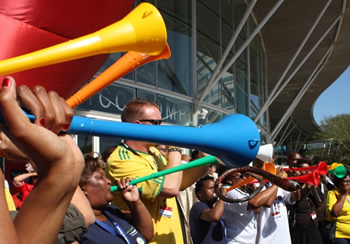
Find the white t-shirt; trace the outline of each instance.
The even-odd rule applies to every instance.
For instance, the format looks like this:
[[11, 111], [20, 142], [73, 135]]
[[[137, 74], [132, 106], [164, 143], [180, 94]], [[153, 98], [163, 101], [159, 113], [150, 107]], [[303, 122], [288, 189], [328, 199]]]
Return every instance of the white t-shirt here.
[[[247, 210], [248, 203], [249, 202], [245, 201], [240, 203], [231, 203], [225, 202], [225, 206], [224, 211], [222, 218], [226, 228], [226, 239], [227, 243], [245, 243], [250, 244], [255, 243], [257, 232], [257, 225], [255, 216], [253, 210]], [[226, 196], [227, 198], [236, 199], [244, 198], [247, 194], [238, 189], [233, 190], [228, 192]]]
[[292, 205], [296, 202], [291, 202], [290, 199], [292, 193], [284, 190], [280, 188], [278, 188], [276, 199], [271, 207], [262, 207], [261, 212], [256, 215], [258, 226], [258, 232], [256, 242], [258, 244], [272, 244], [277, 243], [290, 244], [291, 242], [289, 226], [288, 219], [288, 214], [287, 210], [286, 203]]

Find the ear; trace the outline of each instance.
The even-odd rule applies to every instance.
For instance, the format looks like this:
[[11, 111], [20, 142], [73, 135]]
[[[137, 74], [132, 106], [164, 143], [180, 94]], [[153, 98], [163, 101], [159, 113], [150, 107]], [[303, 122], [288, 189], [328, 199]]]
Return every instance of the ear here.
[[202, 195], [201, 191], [198, 191], [196, 194], [198, 198], [198, 200], [200, 200]]

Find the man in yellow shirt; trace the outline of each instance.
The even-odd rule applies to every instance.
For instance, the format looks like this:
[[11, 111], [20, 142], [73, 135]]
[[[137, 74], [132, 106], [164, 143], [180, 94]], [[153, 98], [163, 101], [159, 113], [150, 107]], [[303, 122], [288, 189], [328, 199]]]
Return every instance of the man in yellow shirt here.
[[[142, 182], [137, 185], [140, 192], [142, 200], [146, 206], [152, 217], [154, 225], [154, 237], [151, 243], [159, 243], [176, 244], [183, 243], [183, 235], [177, 206], [175, 197], [178, 193], [194, 183], [199, 178], [203, 175], [206, 170], [206, 166], [200, 167], [174, 173], [154, 179]], [[127, 140], [116, 148], [116, 149], [109, 157], [106, 168], [106, 177], [113, 182], [117, 179], [129, 177], [134, 178], [142, 177], [159, 171], [181, 165], [182, 149], [175, 147], [169, 147], [168, 152], [168, 159], [164, 158], [152, 143]], [[122, 114], [122, 121], [131, 123], [155, 125], [160, 125], [162, 121], [161, 113], [157, 104], [149, 100], [134, 99], [127, 105]], [[119, 193], [115, 191], [112, 203], [127, 211], [127, 207], [123, 202]]]

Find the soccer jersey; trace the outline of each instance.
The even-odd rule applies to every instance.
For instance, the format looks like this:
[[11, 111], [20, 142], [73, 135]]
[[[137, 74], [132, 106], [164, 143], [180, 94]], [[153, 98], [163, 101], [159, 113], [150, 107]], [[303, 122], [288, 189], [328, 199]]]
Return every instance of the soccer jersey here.
[[[347, 196], [344, 202], [343, 207], [341, 211], [339, 216], [336, 219], [336, 228], [335, 237], [338, 238], [350, 238], [350, 227], [349, 229], [350, 223], [350, 197], [348, 196]], [[338, 190], [337, 190], [328, 191], [326, 206], [327, 214], [327, 220], [332, 221], [335, 219], [330, 215], [330, 213], [334, 205], [340, 197], [340, 194]]]
[[[227, 243], [239, 243], [243, 244], [246, 243], [248, 244], [255, 243], [257, 232], [257, 226], [255, 216], [253, 210], [247, 210], [248, 202], [244, 201], [239, 203], [233, 203], [225, 202], [225, 207], [222, 219], [226, 227], [227, 237], [226, 236]], [[226, 196], [227, 198], [236, 199], [240, 199], [248, 195], [237, 188], [233, 190], [228, 192]]]
[[[164, 181], [164, 176], [136, 184], [143, 202], [151, 214], [154, 225], [154, 236], [151, 243], [183, 243], [183, 239], [178, 210], [175, 197], [171, 198], [159, 197]], [[164, 169], [167, 163], [165, 158], [161, 156], [158, 150], [154, 148], [149, 149], [153, 153], [151, 154], [132, 150], [120, 145], [116, 149], [109, 157], [106, 168], [106, 177], [112, 181], [112, 185], [114, 185], [115, 179], [125, 178], [126, 177], [137, 178], [149, 175], [155, 173]], [[122, 199], [118, 190], [112, 194], [114, 195], [112, 203], [121, 209], [128, 210], [128, 207]]]
[[292, 205], [295, 203], [290, 200], [292, 193], [284, 190], [280, 188], [278, 188], [276, 199], [271, 207], [262, 207], [261, 212], [257, 216], [258, 228], [258, 232], [257, 239], [256, 243], [275, 243], [283, 239], [283, 243], [291, 243], [290, 233], [288, 219], [288, 214], [286, 204]]

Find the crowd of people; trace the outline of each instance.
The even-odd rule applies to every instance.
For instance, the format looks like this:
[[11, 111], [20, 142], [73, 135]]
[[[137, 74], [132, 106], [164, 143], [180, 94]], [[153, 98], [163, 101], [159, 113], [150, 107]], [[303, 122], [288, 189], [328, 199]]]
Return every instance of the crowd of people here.
[[[265, 179], [264, 184], [250, 183], [231, 188], [248, 177], [245, 173], [235, 171], [227, 176], [224, 183], [216, 186], [216, 180], [221, 172], [215, 164], [179, 171], [132, 185], [132, 180], [178, 166], [208, 155], [195, 149], [190, 156], [184, 153], [182, 148], [139, 141], [125, 140], [120, 144], [110, 148], [103, 155], [93, 152], [83, 155], [71, 136], [64, 133], [68, 129], [73, 117], [73, 111], [56, 92], [48, 92], [42, 87], [37, 86], [32, 89], [22, 85], [16, 89], [16, 82], [12, 77], [5, 77], [0, 92], [0, 107], [4, 122], [0, 134], [0, 150], [5, 158], [23, 160], [27, 162], [27, 173], [12, 179], [19, 191], [9, 198], [6, 191], [4, 174], [0, 173], [1, 188], [5, 191], [0, 195], [1, 219], [0, 238], [2, 243], [178, 243], [291, 243], [295, 244], [318, 243], [350, 243], [350, 172], [343, 177], [332, 175], [321, 176], [321, 183], [316, 186], [308, 182], [300, 182], [300, 188], [290, 193]], [[151, 125], [161, 125], [162, 119], [159, 106], [150, 100], [135, 99], [129, 102], [121, 114], [122, 122]], [[297, 170], [288, 171], [289, 176], [300, 176], [309, 174], [313, 162], [294, 151], [288, 155], [288, 166]], [[263, 188], [257, 195], [246, 201], [239, 201], [247, 196], [258, 187]], [[23, 107], [37, 117], [34, 122], [29, 121], [23, 111]], [[256, 157], [252, 166], [262, 169], [265, 163]], [[286, 177], [286, 173], [281, 166], [276, 168], [276, 176]], [[11, 202], [19, 196], [21, 201], [14, 210], [11, 206]], [[119, 190], [111, 192], [111, 185], [117, 185]], [[218, 198], [214, 188], [225, 198]], [[29, 178], [33, 180], [29, 183], [24, 182]]]

